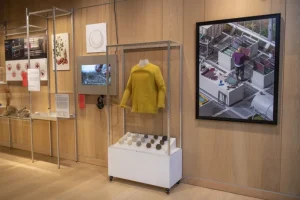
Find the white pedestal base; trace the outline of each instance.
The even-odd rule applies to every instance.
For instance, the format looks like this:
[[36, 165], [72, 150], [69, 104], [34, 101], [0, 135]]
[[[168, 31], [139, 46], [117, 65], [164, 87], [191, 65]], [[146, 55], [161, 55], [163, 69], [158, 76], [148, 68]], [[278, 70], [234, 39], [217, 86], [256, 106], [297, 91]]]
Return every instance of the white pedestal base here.
[[179, 181], [181, 180], [182, 176], [182, 149], [176, 148], [172, 151], [170, 156], [160, 154], [144, 152], [133, 150], [117, 148], [113, 145], [108, 148], [108, 175], [114, 177], [125, 179], [142, 183], [152, 185], [169, 189]]

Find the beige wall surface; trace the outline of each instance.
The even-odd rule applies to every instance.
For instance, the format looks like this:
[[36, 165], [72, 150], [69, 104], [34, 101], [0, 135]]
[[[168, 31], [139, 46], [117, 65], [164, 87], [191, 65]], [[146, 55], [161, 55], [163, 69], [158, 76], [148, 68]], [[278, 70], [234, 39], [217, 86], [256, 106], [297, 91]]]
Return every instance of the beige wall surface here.
[[[183, 96], [183, 171], [184, 181], [188, 183], [268, 199], [295, 199], [300, 196], [300, 97], [299, 88], [300, 84], [298, 75], [300, 58], [300, 1], [295, 0], [141, 0], [128, 0], [119, 2], [116, 6], [119, 43], [131, 43], [164, 40], [173, 40], [184, 44]], [[279, 99], [279, 122], [278, 126], [227, 122], [195, 120], [195, 22], [266, 14], [281, 13], [282, 19], [280, 70], [281, 68]], [[79, 109], [78, 116], [78, 137], [79, 161], [107, 166], [107, 118], [105, 110], [97, 110], [95, 104], [97, 96], [86, 96], [86, 109]], [[85, 37], [85, 25], [95, 23], [106, 22], [108, 26], [108, 44], [116, 44], [116, 32], [114, 14], [114, 6], [112, 4], [80, 9], [75, 9], [75, 56], [86, 56]], [[68, 9], [105, 3], [109, 0], [71, 0], [67, 1], [7, 0], [0, 7], [0, 17], [4, 20], [8, 20], [8, 27], [13, 27], [25, 24], [25, 7], [33, 11], [55, 7]], [[128, 113], [127, 127], [137, 131], [144, 127], [150, 132], [164, 133], [166, 129], [166, 113], [164, 112], [157, 116], [140, 116]], [[75, 154], [73, 121], [62, 122], [60, 127], [61, 155], [65, 158], [74, 160]], [[29, 122], [15, 121], [13, 125], [13, 147], [26, 150], [30, 150]], [[48, 122], [38, 122], [34, 123], [34, 131], [35, 151], [44, 154], [49, 154], [49, 147]], [[112, 106], [112, 129], [114, 141], [122, 135], [122, 110], [116, 104], [123, 95], [119, 90], [119, 95], [112, 100], [116, 103]], [[10, 85], [13, 95], [13, 104], [20, 107], [29, 105], [27, 90], [17, 84]], [[70, 71], [59, 72], [58, 79], [58, 85], [61, 92], [71, 93], [73, 89], [73, 66]], [[42, 92], [33, 94], [33, 111], [47, 111], [47, 86], [42, 86]], [[161, 68], [166, 79], [166, 63], [164, 51], [150, 51], [142, 55], [152, 58]], [[57, 33], [67, 32], [71, 33], [70, 18], [64, 17], [57, 20]], [[0, 120], [0, 145], [8, 145], [8, 129], [6, 120]], [[138, 62], [140, 54], [136, 52], [128, 52], [126, 66], [127, 73], [131, 66]], [[4, 36], [0, 37], [0, 64], [4, 67]], [[178, 136], [178, 113], [174, 112], [172, 124], [174, 134]], [[172, 107], [176, 108], [178, 104], [178, 91], [172, 88]], [[51, 101], [54, 106], [54, 74], [51, 69]], [[55, 155], [56, 143], [55, 124], [52, 123], [52, 141]], [[38, 19], [31, 22], [36, 24], [45, 25], [44, 21]], [[52, 22], [48, 21], [50, 36], [52, 33]], [[4, 96], [0, 94], [0, 101]], [[170, 80], [175, 84], [176, 80]], [[178, 71], [173, 73], [178, 75]]]

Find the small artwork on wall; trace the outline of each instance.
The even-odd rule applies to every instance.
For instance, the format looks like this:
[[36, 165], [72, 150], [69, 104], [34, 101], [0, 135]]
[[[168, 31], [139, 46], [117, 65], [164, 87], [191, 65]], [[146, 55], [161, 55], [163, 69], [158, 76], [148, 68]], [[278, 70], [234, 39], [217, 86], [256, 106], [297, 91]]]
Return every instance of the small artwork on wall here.
[[70, 66], [69, 61], [70, 63], [69, 44], [69, 34], [67, 33], [63, 33], [61, 34], [56, 34], [55, 56], [54, 53], [54, 47], [53, 34], [52, 37], [52, 42], [53, 60], [53, 70], [55, 70], [55, 62], [57, 70], [70, 70]]
[[93, 53], [106, 52], [107, 38], [106, 27], [106, 23], [101, 23], [97, 24], [94, 24], [86, 25], [86, 43], [87, 53]]

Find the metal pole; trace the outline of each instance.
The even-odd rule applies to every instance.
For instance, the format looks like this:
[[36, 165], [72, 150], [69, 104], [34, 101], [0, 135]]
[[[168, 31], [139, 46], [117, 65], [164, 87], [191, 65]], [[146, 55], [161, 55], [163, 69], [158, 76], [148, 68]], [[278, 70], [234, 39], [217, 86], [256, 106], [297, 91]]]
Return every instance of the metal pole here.
[[[124, 93], [124, 91], [126, 86], [125, 85], [125, 57], [124, 48], [122, 51], [122, 87]], [[123, 135], [127, 134], [126, 133], [126, 111], [127, 110], [123, 109]]]
[[168, 76], [167, 85], [167, 126], [168, 142], [168, 156], [170, 156], [170, 108], [171, 110], [170, 105], [170, 99], [171, 95], [170, 80], [171, 73], [170, 72], [170, 40], [168, 43], [168, 53], [167, 58], [168, 56], [167, 60], [168, 64], [167, 68], [168, 66], [168, 73], [167, 78]]
[[[55, 16], [56, 18], [66, 16], [73, 14], [69, 12], [69, 13], [57, 15]], [[49, 16], [48, 19], [54, 18], [53, 17], [53, 16]]]
[[[54, 61], [53, 59], [55, 70], [55, 94], [59, 93], [58, 92], [57, 77], [57, 71], [56, 54], [56, 39], [55, 18], [55, 13], [56, 11], [54, 6], [53, 8], [53, 42], [54, 56], [53, 54]], [[60, 169], [60, 155], [59, 138], [59, 118], [57, 118], [56, 122], [56, 126], [57, 142], [57, 159], [58, 169]]]
[[54, 7], [54, 9], [61, 12], [70, 13], [70, 12], [71, 11], [62, 9], [55, 7]]
[[51, 9], [46, 9], [48, 10], [43, 10], [34, 12], [28, 13], [28, 15], [32, 15], [45, 13], [50, 12], [53, 10]]
[[49, 121], [49, 136], [50, 150], [50, 156], [52, 157], [53, 156], [52, 149], [52, 132], [51, 121]]
[[182, 80], [183, 72], [183, 45], [180, 45], [180, 73], [179, 71], [180, 79], [180, 106], [179, 104], [180, 108], [180, 136], [180, 148], [182, 148], [182, 127], [183, 129], [182, 124], [182, 106], [183, 102], [182, 98], [183, 84], [182, 82], [183, 78]]
[[109, 55], [108, 48], [107, 46], [106, 49], [106, 63], [107, 67], [106, 78], [106, 91], [107, 95], [106, 99], [107, 105], [107, 110], [108, 114], [107, 115], [108, 117], [107, 122], [108, 142], [108, 148], [110, 145], [110, 123], [111, 125], [110, 118], [110, 106], [109, 89], [109, 69], [108, 62], [109, 64], [108, 57], [108, 53]]
[[56, 125], [57, 140], [57, 161], [58, 169], [60, 169], [60, 150], [59, 143], [60, 145], [59, 140], [59, 118], [57, 118]]
[[12, 146], [12, 140], [11, 142], [12, 138], [11, 127], [10, 119], [8, 117], [8, 121], [9, 135], [9, 148], [13, 147]]
[[[7, 34], [4, 36], [13, 36], [26, 34], [28, 32], [19, 32], [17, 33]], [[40, 30], [30, 31], [30, 33], [42, 32], [46, 30], [47, 29], [42, 29]]]
[[[49, 58], [48, 56], [49, 52], [49, 40], [47, 39], [47, 49], [48, 48], [47, 52], [48, 52], [47, 56], [46, 60], [47, 58], [47, 76], [48, 92], [48, 113], [50, 116], [51, 112], [51, 104], [50, 87], [50, 75]], [[51, 121], [49, 121], [49, 131], [48, 129], [49, 133], [49, 138], [50, 150], [50, 154], [51, 158], [53, 156], [52, 145], [52, 130]], [[47, 37], [48, 39], [48, 30], [49, 26], [48, 24], [48, 20], [46, 17], [46, 39]]]
[[[74, 92], [73, 90], [74, 100], [74, 110], [75, 114], [74, 123], [75, 141], [75, 159], [77, 163], [78, 161], [78, 142], [77, 117], [77, 98], [76, 81], [76, 72], [75, 67], [73, 67], [73, 84]], [[71, 21], [72, 31], [72, 41], [73, 49], [72, 47], [73, 62], [73, 66], [76, 66], [75, 65], [75, 35], [74, 18], [74, 9], [72, 9]]]
[[[29, 37], [30, 32], [30, 28], [29, 19], [30, 17], [28, 8], [26, 8], [26, 21], [27, 37], [27, 43], [28, 59], [28, 67], [30, 68], [31, 64], [30, 66], [30, 39], [29, 41], [30, 35]], [[30, 126], [31, 142], [31, 152], [32, 162], [34, 162], [34, 155], [33, 138], [33, 122], [31, 116], [30, 118]], [[31, 93], [29, 90], [29, 94], [30, 110], [31, 115], [32, 113], [32, 100]]]
[[46, 30], [47, 46], [48, 50], [46, 51], [48, 51], [47, 56], [47, 75], [48, 91], [48, 111], [49, 115], [51, 111], [51, 104], [50, 89], [50, 72], [49, 59], [48, 54], [50, 53], [49, 48], [48, 31], [49, 27], [48, 23], [48, 19], [46, 19]]
[[55, 72], [55, 94], [59, 93], [58, 92], [57, 77], [57, 69], [56, 54], [56, 29], [55, 25], [56, 27], [55, 16], [55, 11], [56, 13], [54, 6], [53, 9], [53, 17], [54, 15], [53, 20], [53, 50], [54, 48], [53, 54], [54, 52], [53, 59], [55, 60], [53, 60]]

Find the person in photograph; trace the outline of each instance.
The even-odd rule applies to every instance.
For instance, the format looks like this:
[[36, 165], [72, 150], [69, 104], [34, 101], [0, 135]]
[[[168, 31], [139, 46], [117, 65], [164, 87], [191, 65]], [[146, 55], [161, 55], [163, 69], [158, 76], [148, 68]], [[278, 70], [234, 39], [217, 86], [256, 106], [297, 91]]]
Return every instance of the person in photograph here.
[[236, 76], [237, 80], [242, 81], [244, 80], [244, 73], [245, 65], [245, 61], [249, 59], [250, 51], [248, 55], [247, 55], [243, 52], [242, 51], [242, 47], [239, 47], [236, 52], [234, 52], [232, 56], [234, 61], [235, 67]]

